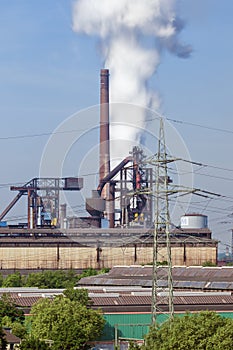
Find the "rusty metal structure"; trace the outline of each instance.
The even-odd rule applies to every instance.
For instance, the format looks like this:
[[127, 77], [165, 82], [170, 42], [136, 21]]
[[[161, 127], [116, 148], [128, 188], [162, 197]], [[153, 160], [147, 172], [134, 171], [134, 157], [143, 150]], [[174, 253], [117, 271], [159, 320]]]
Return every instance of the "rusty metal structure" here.
[[[125, 158], [105, 177], [100, 182], [96, 191], [93, 191], [93, 197], [88, 199], [86, 203], [86, 209], [91, 215], [103, 217], [103, 213], [105, 209], [105, 201], [101, 198], [102, 192], [105, 186], [109, 185], [111, 196], [109, 200], [113, 202], [110, 208], [113, 210], [110, 214], [111, 220], [109, 226], [110, 228], [119, 227], [129, 227], [134, 225], [138, 225], [150, 227], [152, 220], [152, 205], [151, 196], [148, 192], [148, 188], [152, 185], [153, 181], [152, 176], [152, 169], [150, 168], [143, 169], [140, 164], [136, 162], [135, 158], [141, 150], [135, 147], [133, 151], [133, 155]], [[117, 179], [113, 178], [118, 175], [119, 175]]]
[[102, 194], [105, 187], [109, 185], [109, 190], [110, 194], [108, 198], [109, 204], [108, 209], [110, 208], [111, 212], [106, 214], [110, 217], [109, 224], [109, 228], [120, 227], [151, 227], [153, 223], [153, 215], [152, 194], [153, 178], [152, 169], [145, 166], [143, 162], [144, 156], [143, 152], [140, 148], [135, 146], [132, 151], [131, 155], [122, 160], [119, 164], [104, 177], [100, 181], [97, 190], [93, 191], [92, 198], [88, 198], [86, 201], [86, 210], [93, 216], [103, 218], [106, 208], [105, 204], [106, 200], [102, 198]]
[[24, 194], [27, 196], [27, 223], [25, 223], [25, 227], [32, 229], [42, 227], [56, 227], [60, 225], [59, 220], [59, 195], [60, 191], [78, 191], [82, 189], [83, 185], [83, 179], [74, 177], [68, 177], [64, 178], [34, 178], [22, 186], [17, 187], [15, 186], [11, 186], [11, 191], [18, 191], [18, 193], [15, 197], [1, 214], [0, 217], [0, 222], [2, 220]]

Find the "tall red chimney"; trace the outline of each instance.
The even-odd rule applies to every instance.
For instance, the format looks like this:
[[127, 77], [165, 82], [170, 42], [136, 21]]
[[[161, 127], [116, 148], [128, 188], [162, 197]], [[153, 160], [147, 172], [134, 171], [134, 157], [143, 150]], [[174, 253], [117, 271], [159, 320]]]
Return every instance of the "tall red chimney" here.
[[[99, 183], [110, 171], [110, 156], [109, 133], [109, 69], [101, 69], [100, 78], [100, 153]], [[109, 197], [105, 188], [102, 193], [103, 198]]]

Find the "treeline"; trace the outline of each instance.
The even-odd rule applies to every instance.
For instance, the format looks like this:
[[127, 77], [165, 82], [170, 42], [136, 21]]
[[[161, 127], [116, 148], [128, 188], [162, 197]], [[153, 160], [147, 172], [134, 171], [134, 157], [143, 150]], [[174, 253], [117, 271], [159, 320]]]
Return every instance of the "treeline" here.
[[74, 270], [62, 271], [64, 270], [47, 271], [31, 273], [27, 275], [23, 275], [18, 272], [16, 272], [5, 277], [0, 273], [0, 287], [4, 288], [13, 287], [35, 287], [47, 289], [48, 288], [53, 288], [57, 289], [62, 288], [68, 288], [76, 286], [79, 280], [84, 277], [93, 276], [99, 274], [105, 273], [109, 271], [108, 269], [103, 269], [99, 271], [94, 269], [90, 268], [86, 270], [84, 270], [81, 274], [77, 274]]

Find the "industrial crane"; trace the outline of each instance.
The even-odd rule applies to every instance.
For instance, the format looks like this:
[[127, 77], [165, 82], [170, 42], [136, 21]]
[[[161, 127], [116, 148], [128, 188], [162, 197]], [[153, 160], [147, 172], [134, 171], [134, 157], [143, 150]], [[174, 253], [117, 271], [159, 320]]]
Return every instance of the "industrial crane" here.
[[83, 187], [83, 179], [75, 177], [67, 177], [65, 178], [34, 178], [22, 186], [12, 186], [9, 188], [13, 191], [18, 191], [18, 193], [0, 215], [0, 223], [7, 214], [19, 200], [23, 195], [27, 195], [28, 200], [27, 203], [27, 228], [33, 229], [34, 228], [47, 226], [54, 227], [59, 226], [59, 191], [80, 191]]

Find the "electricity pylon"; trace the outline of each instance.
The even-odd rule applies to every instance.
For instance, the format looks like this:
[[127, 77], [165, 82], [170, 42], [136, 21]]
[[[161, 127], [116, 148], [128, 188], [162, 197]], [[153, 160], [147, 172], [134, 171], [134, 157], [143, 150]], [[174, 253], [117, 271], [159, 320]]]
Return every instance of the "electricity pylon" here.
[[[172, 268], [171, 249], [171, 223], [169, 209], [169, 196], [172, 195], [183, 196], [189, 194], [197, 195], [206, 198], [213, 199], [222, 195], [197, 188], [189, 188], [184, 186], [170, 185], [170, 179], [168, 175], [168, 164], [177, 161], [181, 161], [188, 162], [195, 165], [202, 165], [202, 164], [195, 162], [178, 158], [169, 157], [167, 152], [164, 129], [164, 121], [162, 117], [160, 119], [160, 124], [158, 142], [158, 150], [154, 160], [148, 160], [145, 162], [149, 162], [155, 165], [156, 172], [155, 185], [155, 189], [153, 192], [155, 199], [154, 235], [153, 248], [153, 260], [152, 283], [152, 323], [155, 324], [157, 320], [157, 315], [163, 313], [167, 313], [167, 308], [170, 320], [174, 317], [173, 288]], [[166, 246], [166, 251], [163, 255], [162, 259], [166, 261], [166, 266], [158, 266], [161, 259], [161, 250], [157, 249]]]
[[[174, 313], [173, 292], [172, 266], [170, 236], [170, 220], [168, 196], [169, 192], [168, 188], [169, 182], [169, 178], [167, 170], [167, 164], [173, 160], [167, 160], [167, 155], [164, 130], [164, 123], [162, 117], [160, 120], [160, 124], [157, 155], [155, 160], [156, 168], [155, 198], [155, 208], [154, 231], [153, 254], [153, 263], [152, 286], [152, 323], [156, 323], [157, 314], [161, 312], [160, 306], [161, 304], [161, 296], [160, 299], [160, 304], [158, 299], [159, 289], [166, 288], [166, 293], [161, 293], [166, 300], [165, 304], [168, 304], [169, 317], [173, 319]], [[159, 256], [158, 251], [158, 247], [161, 237], [165, 238], [166, 246], [167, 267], [158, 266]]]

